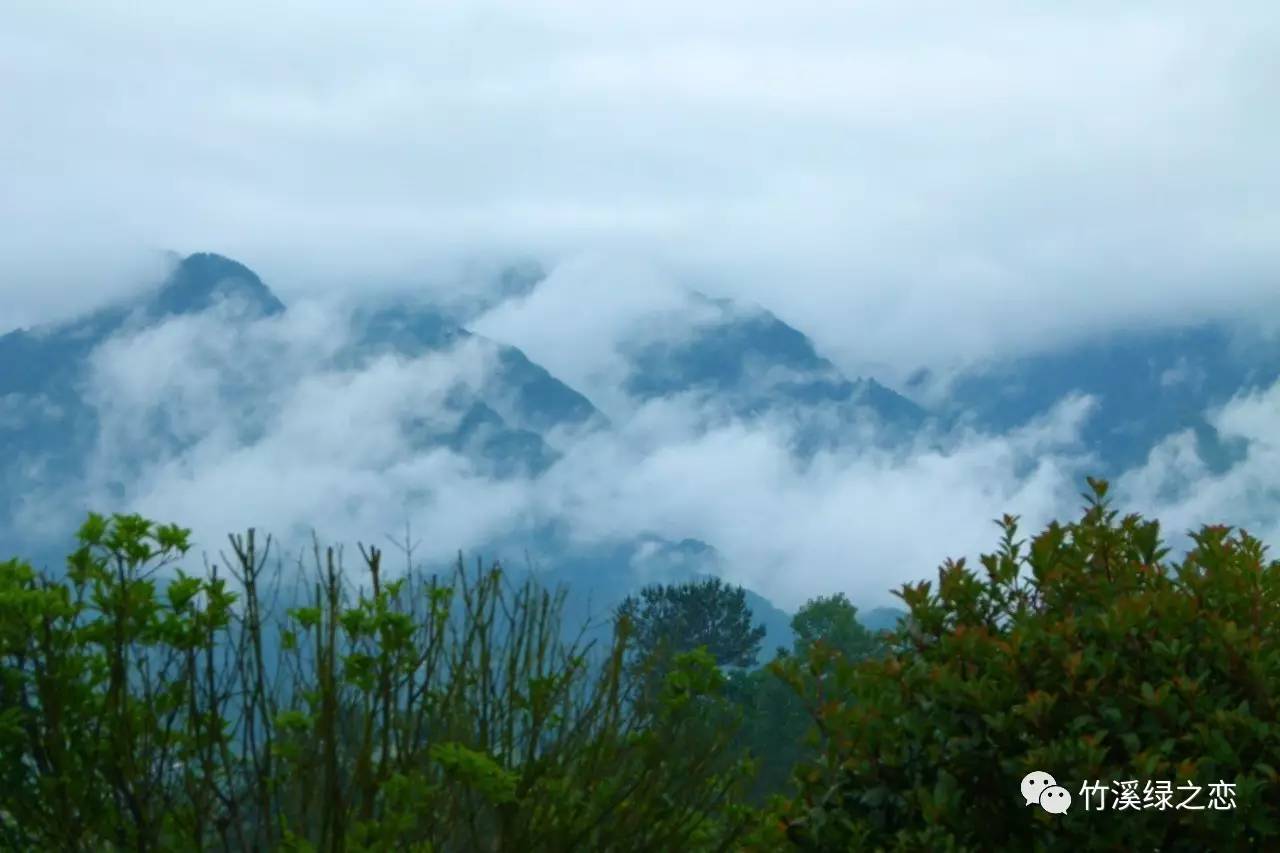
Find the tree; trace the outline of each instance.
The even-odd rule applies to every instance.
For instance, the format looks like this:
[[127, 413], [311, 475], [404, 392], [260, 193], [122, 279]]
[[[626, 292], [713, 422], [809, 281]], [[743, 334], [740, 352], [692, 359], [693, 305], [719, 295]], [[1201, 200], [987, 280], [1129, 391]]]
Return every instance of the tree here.
[[[729, 849], [754, 820], [740, 798], [750, 770], [732, 749], [737, 711], [722, 698], [725, 678], [711, 655], [701, 650], [674, 656], [652, 702], [630, 702], [624, 664], [626, 625], [599, 651], [561, 638], [562, 598], [531, 581], [512, 587], [499, 567], [427, 576], [413, 568], [397, 580], [383, 577], [379, 550], [366, 550], [362, 589], [353, 595], [336, 551], [316, 549], [313, 595], [273, 618], [276, 591], [264, 590], [266, 554], [253, 537], [232, 537], [226, 573], [198, 577], [172, 571], [188, 551], [188, 531], [133, 516], [89, 516], [65, 578], [43, 577], [19, 560], [0, 562], [0, 848], [8, 850], [156, 850], [205, 849], [513, 851]], [[272, 656], [265, 653], [267, 633], [280, 638]]]
[[[1092, 480], [1082, 520], [1065, 526], [1055, 522], [1028, 544], [1017, 537], [1017, 518], [1005, 516], [1000, 549], [981, 558], [982, 575], [960, 560], [943, 563], [936, 583], [906, 584], [898, 593], [911, 611], [885, 657], [853, 662], [812, 649], [807, 660], [790, 662], [788, 674], [825, 734], [821, 757], [799, 770], [800, 792], [782, 811], [789, 838], [800, 848], [912, 850], [1273, 849], [1280, 839], [1280, 786], [1275, 765], [1280, 746], [1280, 561], [1268, 561], [1258, 540], [1225, 527], [1205, 527], [1193, 536], [1194, 546], [1179, 564], [1168, 560], [1157, 523], [1110, 509], [1105, 481]], [[1097, 790], [1105, 790], [1111, 810], [1120, 791], [1135, 787], [1145, 803], [1147, 783], [1170, 782], [1178, 804], [1198, 785], [1200, 810], [1150, 807], [1100, 815]], [[1075, 800], [1067, 814], [1052, 814], [1020, 795], [1022, 778], [1033, 771], [1047, 771]], [[817, 681], [800, 677], [807, 669], [827, 676]]]
[[841, 593], [810, 599], [793, 617], [791, 624], [795, 636], [794, 647], [795, 654], [804, 656], [816, 642], [825, 643], [851, 661], [858, 660], [873, 654], [880, 648], [877, 639], [858, 619], [856, 607]]
[[730, 678], [728, 695], [743, 710], [743, 722], [738, 743], [758, 761], [758, 774], [751, 794], [758, 803], [773, 795], [790, 793], [793, 769], [810, 751], [809, 736], [814, 730], [814, 721], [797, 692], [780, 675], [787, 671], [787, 661], [794, 659], [804, 660], [819, 644], [829, 654], [842, 655], [846, 660], [856, 661], [878, 653], [883, 649], [879, 640], [858, 621], [856, 609], [843, 593], [812, 598], [804, 604], [790, 620], [794, 637], [792, 650], [782, 649], [768, 667], [758, 670], [736, 673]]
[[702, 580], [670, 585], [657, 584], [644, 588], [638, 596], [628, 596], [617, 609], [617, 617], [630, 625], [636, 659], [642, 662], [667, 661], [677, 654], [704, 647], [720, 667], [749, 667], [755, 664], [766, 631], [762, 625], [752, 625], [752, 615], [742, 587], [727, 585], [717, 577]]

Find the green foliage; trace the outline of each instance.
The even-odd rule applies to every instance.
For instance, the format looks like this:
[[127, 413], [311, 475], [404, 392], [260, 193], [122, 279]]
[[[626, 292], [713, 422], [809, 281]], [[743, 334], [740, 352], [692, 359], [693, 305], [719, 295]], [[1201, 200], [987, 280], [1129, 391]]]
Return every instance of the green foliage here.
[[563, 599], [530, 582], [513, 588], [498, 567], [468, 572], [460, 561], [449, 577], [410, 574], [386, 583], [378, 550], [362, 551], [371, 588], [350, 594], [338, 553], [316, 547], [311, 600], [271, 618], [264, 613], [279, 591], [264, 588], [268, 546], [260, 552], [253, 534], [233, 538], [227, 576], [192, 577], [169, 565], [188, 549], [187, 532], [132, 516], [89, 516], [63, 581], [40, 577], [22, 562], [0, 563], [0, 848], [19, 850], [173, 850], [206, 849], [505, 851], [723, 849], [744, 833], [753, 816], [737, 801], [752, 768], [731, 752], [737, 713], [723, 697], [724, 681], [711, 656], [695, 653], [675, 657], [655, 702], [638, 703], [623, 663], [630, 637], [621, 623], [607, 649], [563, 640], [558, 618]]
[[747, 667], [755, 664], [765, 632], [763, 626], [752, 624], [752, 616], [743, 588], [727, 585], [717, 577], [672, 585], [652, 585], [643, 589], [638, 596], [629, 596], [617, 609], [618, 618], [630, 623], [637, 657], [644, 660], [669, 660], [676, 655], [704, 647], [720, 667]]
[[[741, 591], [716, 581], [650, 589], [624, 603], [607, 644], [563, 640], [562, 597], [531, 582], [513, 586], [498, 566], [384, 579], [380, 551], [363, 551], [357, 590], [336, 551], [316, 548], [307, 586], [281, 605], [254, 534], [231, 537], [231, 558], [195, 576], [178, 567], [189, 549], [187, 531], [132, 516], [88, 516], [62, 579], [42, 577], [21, 561], [0, 562], [0, 850], [103, 850], [273, 849], [302, 851], [849, 850], [1271, 849], [1280, 835], [1280, 723], [1275, 692], [1280, 679], [1280, 566], [1252, 536], [1220, 527], [1203, 528], [1183, 561], [1170, 562], [1157, 524], [1111, 510], [1103, 482], [1094, 481], [1082, 519], [1021, 542], [1014, 517], [1003, 518], [1001, 546], [973, 571], [962, 561], [946, 561], [935, 583], [906, 584], [898, 593], [911, 611], [895, 634], [873, 637], [842, 594], [812, 599], [793, 618], [795, 643], [762, 669], [748, 669], [762, 641]], [[1235, 809], [1086, 811], [1079, 786], [1092, 781], [1234, 782]], [[1031, 770], [1048, 770], [1077, 797], [1065, 816], [1023, 804], [1019, 782]]]
[[876, 637], [857, 619], [857, 610], [842, 592], [827, 596], [820, 596], [809, 601], [793, 617], [791, 625], [795, 635], [794, 653], [801, 656], [807, 655], [815, 644], [824, 643], [850, 661], [858, 660], [877, 653], [881, 649]]
[[[814, 721], [801, 699], [801, 695], [787, 680], [788, 662], [794, 658], [805, 659], [814, 649], [822, 649], [825, 655], [840, 655], [850, 662], [880, 653], [882, 645], [858, 620], [856, 609], [842, 593], [810, 599], [790, 620], [794, 637], [792, 650], [779, 649], [779, 655], [766, 668], [733, 674], [728, 695], [742, 708], [744, 720], [738, 743], [758, 761], [759, 772], [752, 790], [752, 801], [761, 802], [776, 794], [791, 793], [793, 767], [811, 752]], [[798, 678], [809, 678], [808, 672], [800, 672]]]
[[727, 694], [742, 712], [742, 722], [737, 741], [738, 748], [750, 755], [756, 761], [757, 773], [750, 792], [751, 800], [759, 805], [776, 794], [792, 793], [791, 774], [795, 763], [807, 754], [806, 736], [813, 727], [813, 722], [799, 696], [768, 667], [754, 670], [737, 672], [730, 674]]
[[[1028, 544], [1017, 538], [1016, 518], [1004, 517], [1002, 547], [981, 559], [982, 575], [956, 560], [943, 564], [936, 583], [906, 584], [899, 593], [911, 612], [886, 658], [851, 662], [816, 647], [784, 668], [824, 733], [824, 754], [797, 772], [803, 788], [784, 813], [790, 839], [804, 849], [989, 850], [1154, 849], [1274, 849], [1280, 829], [1280, 792], [1275, 769], [1280, 743], [1276, 690], [1280, 680], [1280, 562], [1266, 560], [1261, 543], [1244, 533], [1208, 526], [1194, 536], [1195, 547], [1179, 565], [1167, 563], [1157, 523], [1133, 515], [1121, 518], [1106, 502], [1106, 483], [1094, 480], [1081, 521], [1065, 526], [1054, 523]], [[1126, 780], [1168, 780], [1204, 786], [1220, 781], [1236, 783], [1235, 810], [1110, 810], [1085, 810], [1080, 786], [1096, 780], [1107, 786]], [[1031, 770], [1048, 770], [1076, 799], [1067, 815], [1052, 815], [1019, 797], [1020, 779]]]

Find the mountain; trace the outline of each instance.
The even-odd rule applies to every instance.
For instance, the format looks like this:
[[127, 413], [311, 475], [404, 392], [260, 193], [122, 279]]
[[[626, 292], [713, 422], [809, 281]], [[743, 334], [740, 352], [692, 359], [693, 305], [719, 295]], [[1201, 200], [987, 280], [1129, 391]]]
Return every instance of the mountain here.
[[[84, 459], [92, 449], [98, 426], [98, 412], [85, 400], [86, 371], [91, 355], [117, 334], [142, 332], [176, 317], [198, 315], [217, 307], [236, 321], [250, 323], [284, 314], [285, 306], [256, 274], [240, 263], [215, 254], [201, 253], [184, 258], [157, 289], [133, 300], [96, 311], [86, 317], [40, 329], [14, 331], [0, 337], [0, 437], [21, 465], [7, 465], [10, 477], [18, 467], [54, 479], [82, 476]], [[468, 342], [488, 353], [491, 368], [481, 388], [452, 394], [446, 404], [456, 416], [456, 430], [438, 435], [422, 420], [410, 420], [404, 425], [418, 446], [433, 442], [493, 463], [495, 472], [543, 471], [556, 455], [543, 439], [544, 432], [605, 422], [587, 398], [560, 382], [514, 348], [476, 337], [442, 314], [416, 306], [389, 306], [377, 311], [357, 313], [351, 342], [334, 358], [333, 369], [357, 369], [380, 355], [392, 354], [407, 359], [422, 358]], [[251, 387], [237, 387], [223, 402], [234, 409], [258, 406]], [[22, 491], [10, 482], [9, 500]]]
[[862, 404], [891, 422], [918, 423], [926, 414], [915, 404], [870, 379], [848, 380], [831, 361], [819, 355], [810, 339], [765, 309], [690, 293], [704, 318], [685, 335], [672, 340], [638, 341], [630, 347], [630, 371], [625, 386], [632, 395], [644, 399], [694, 391], [714, 395], [729, 403], [738, 415], [750, 415], [780, 407], [829, 403]]
[[[358, 406], [341, 414], [354, 425], [345, 441], [360, 442], [363, 423], [382, 441], [380, 452], [446, 460], [508, 495], [523, 495], [585, 436], [607, 435], [615, 426], [590, 398], [508, 342], [477, 334], [465, 320], [502, 303], [537, 298], [546, 277], [535, 267], [514, 268], [448, 306], [408, 298], [364, 304], [334, 321], [332, 345], [291, 358], [279, 335], [241, 332], [281, 330], [293, 315], [254, 271], [231, 259], [206, 253], [186, 257], [150, 292], [65, 323], [0, 335], [0, 549], [32, 554], [55, 568], [64, 548], [49, 540], [15, 521], [39, 516], [25, 501], [32, 492], [62, 489], [72, 504], [104, 466], [112, 475], [95, 490], [122, 509], [150, 466], [190, 464], [213, 420], [232, 425], [232, 449], [254, 449], [297, 384], [317, 380], [326, 393], [340, 393], [361, 377], [392, 378], [409, 402], [368, 412]], [[999, 434], [1027, 423], [1073, 392], [1096, 397], [1100, 408], [1085, 426], [1084, 442], [1099, 458], [1105, 476], [1143, 462], [1154, 443], [1178, 430], [1193, 430], [1207, 459], [1220, 468], [1238, 458], [1242, 448], [1217, 434], [1206, 412], [1248, 389], [1268, 386], [1280, 377], [1280, 339], [1244, 335], [1221, 324], [1110, 334], [1014, 360], [982, 365], [954, 379], [945, 398], [927, 409], [868, 377], [848, 377], [801, 332], [766, 309], [691, 292], [664, 313], [641, 316], [617, 345], [622, 371], [613, 390], [637, 403], [685, 397], [709, 428], [721, 423], [770, 421], [785, 427], [798, 461], [824, 450], [904, 445], [931, 429], [971, 426]], [[517, 568], [526, 553], [534, 570], [570, 588], [569, 620], [602, 615], [645, 583], [734, 575], [710, 542], [672, 537], [664, 530], [584, 544], [549, 505], [522, 508], [516, 521], [478, 542], [433, 542], [437, 550], [467, 545]], [[102, 444], [112, 422], [90, 368], [105, 350], [141, 332], [169, 332], [169, 337], [216, 334], [225, 331], [232, 343], [194, 360], [192, 383], [180, 364], [175, 389], [143, 389], [135, 426], [146, 442], [127, 432]], [[790, 643], [789, 615], [752, 593], [752, 607], [769, 632], [764, 651]], [[873, 629], [894, 626], [902, 612], [885, 607], [859, 615]], [[197, 407], [180, 420], [170, 404], [170, 393]], [[567, 321], [597, 322], [587, 305]], [[922, 374], [910, 388], [926, 387], [933, 379]], [[163, 348], [134, 357], [163, 358]]]
[[872, 632], [889, 631], [896, 629], [901, 619], [907, 615], [906, 611], [897, 608], [887, 607], [878, 607], [865, 612], [859, 611], [858, 618], [862, 625]]
[[763, 308], [744, 308], [724, 299], [714, 300], [693, 293], [703, 309], [713, 309], [715, 319], [698, 324], [688, 336], [671, 341], [643, 341], [633, 346], [626, 388], [634, 396], [644, 400], [679, 393], [697, 392], [726, 402], [737, 416], [749, 416], [780, 409], [832, 404], [866, 409], [890, 424], [916, 426], [925, 418], [925, 412], [917, 405], [870, 379], [849, 380], [828, 360], [817, 353], [810, 339]]
[[402, 302], [356, 311], [351, 342], [336, 355], [335, 365], [344, 370], [363, 370], [375, 359], [390, 356], [411, 360], [429, 358], [467, 345], [482, 352], [488, 366], [482, 381], [474, 386], [460, 383], [450, 390], [442, 406], [460, 417], [445, 431], [431, 424], [439, 419], [440, 411], [432, 411], [432, 418], [412, 418], [403, 425], [415, 449], [444, 446], [479, 464], [487, 475], [503, 477], [544, 472], [559, 456], [552, 435], [559, 431], [579, 431], [607, 427], [607, 420], [587, 398], [527, 358], [521, 350], [478, 336], [454, 322], [447, 314], [428, 306]]
[[[0, 444], [6, 451], [0, 459], [0, 534], [18, 537], [13, 521], [34, 487], [44, 489], [86, 481], [94, 455], [102, 455], [103, 401], [95, 399], [91, 369], [95, 355], [123, 336], [149, 332], [177, 318], [194, 318], [216, 309], [229, 324], [226, 334], [284, 315], [286, 307], [255, 273], [237, 261], [202, 252], [180, 260], [161, 284], [137, 297], [72, 320], [42, 328], [14, 330], [0, 337]], [[379, 357], [393, 357], [431, 369], [434, 357], [464, 346], [483, 374], [456, 381], [438, 405], [405, 416], [400, 428], [411, 449], [446, 448], [468, 459], [482, 475], [502, 478], [542, 473], [559, 457], [555, 445], [562, 433], [597, 428], [608, 423], [589, 401], [514, 348], [476, 336], [431, 308], [404, 304], [358, 311], [351, 321], [350, 335], [330, 363], [313, 366], [321, 372], [357, 371]], [[252, 445], [269, 423], [284, 376], [274, 369], [277, 353], [251, 336], [238, 340], [237, 346], [263, 346], [262, 351], [200, 361], [197, 368], [214, 379], [213, 388], [202, 386], [198, 394], [217, 397], [202, 402], [219, 410], [219, 420], [236, 425], [239, 441]], [[157, 392], [154, 411], [136, 413], [148, 423], [147, 445], [111, 448], [114, 481], [102, 484], [122, 501], [140, 468], [162, 462], [155, 453], [178, 459], [205, 436], [199, 421], [175, 429], [171, 410]], [[528, 284], [515, 279], [500, 284], [500, 291], [517, 292]]]
[[[666, 309], [634, 318], [634, 325], [617, 346], [625, 371], [618, 388], [636, 404], [679, 396], [690, 400], [707, 430], [731, 422], [770, 421], [784, 430], [796, 458], [807, 459], [818, 451], [879, 445], [893, 446], [911, 438], [931, 416], [926, 410], [871, 378], [850, 378], [819, 352], [807, 336], [762, 307], [708, 297], [695, 291], [685, 292], [686, 306], [677, 312]], [[591, 323], [590, 314], [582, 315], [581, 322]]]
[[[1084, 426], [1083, 443], [1102, 462], [1095, 474], [1110, 477], [1145, 462], [1152, 447], [1166, 437], [1189, 429], [1195, 434], [1201, 456], [1217, 471], [1240, 459], [1242, 448], [1220, 436], [1205, 414], [1239, 394], [1271, 386], [1280, 376], [1280, 339], [1221, 323], [1207, 323], [1182, 328], [1130, 330], [1095, 336], [1055, 349], [980, 367], [961, 375], [953, 384], [941, 409], [951, 424], [969, 424], [998, 433], [1022, 426], [1071, 393], [1094, 396], [1098, 406]], [[911, 385], [922, 385], [930, 377], [918, 375]]]
[[198, 313], [217, 305], [231, 306], [238, 316], [249, 319], [281, 313], [283, 306], [256, 275], [242, 265], [216, 255], [197, 254], [180, 261], [160, 288], [136, 300], [109, 306], [69, 322], [40, 328], [15, 330], [0, 336], [0, 440], [8, 452], [0, 465], [0, 522], [11, 516], [24, 491], [21, 480], [65, 480], [83, 476], [85, 459], [93, 447], [98, 427], [97, 411], [85, 399], [86, 366], [93, 351], [121, 331], [145, 328], [175, 316]]
[[[0, 503], [0, 537], [55, 571], [65, 548], [13, 528], [18, 503], [36, 483], [73, 485], [84, 480], [100, 439], [101, 402], [87, 391], [93, 357], [119, 336], [149, 332], [179, 317], [198, 317], [212, 311], [241, 328], [286, 314], [287, 308], [253, 271], [231, 259], [203, 252], [180, 260], [160, 286], [137, 297], [65, 323], [32, 330], [15, 330], [0, 338], [0, 440], [9, 451], [0, 467], [5, 502]], [[348, 334], [326, 362], [313, 366], [319, 374], [358, 375], [383, 358], [427, 372], [465, 353], [459, 375], [429, 409], [408, 412], [397, 426], [410, 453], [445, 449], [465, 459], [479, 475], [499, 479], [540, 476], [560, 458], [563, 442], [588, 431], [610, 428], [609, 421], [589, 400], [514, 347], [478, 335], [459, 324], [459, 313], [407, 300], [358, 307], [349, 318]], [[577, 543], [553, 521], [496, 538], [486, 549], [490, 554], [531, 554], [553, 569], [548, 581], [569, 584], [569, 616], [602, 615], [590, 608], [593, 601], [610, 609], [647, 579], [685, 580], [722, 570], [713, 547], [690, 540], [670, 542], [655, 534], [597, 546]], [[243, 378], [244, 366], [212, 360], [199, 366], [218, 375], [213, 391], [222, 419], [244, 426], [236, 438], [247, 446], [260, 439], [262, 417], [275, 403], [273, 382], [290, 381], [293, 375], [274, 376], [272, 351], [254, 354], [255, 375]], [[148, 444], [143, 454], [161, 451], [178, 461], [204, 437], [199, 431], [168, 431], [164, 399], [148, 424], [172, 440]], [[767, 643], [789, 644], [789, 617], [752, 592], [751, 605], [769, 632]], [[521, 268], [500, 278], [491, 298], [513, 298], [528, 292], [541, 276]], [[116, 485], [122, 503], [127, 502], [127, 477]], [[250, 335], [240, 345], [263, 345]]]
[[37, 329], [17, 329], [0, 336], [0, 395], [64, 395], [72, 392], [88, 356], [109, 337], [127, 328], [143, 328], [175, 316], [196, 314], [218, 305], [231, 305], [240, 317], [251, 319], [283, 313], [284, 306], [258, 277], [243, 265], [217, 255], [197, 253], [182, 260], [158, 290], [134, 300], [100, 309], [82, 318]]
[[197, 314], [224, 303], [236, 305], [242, 312], [242, 316], [252, 317], [273, 316], [284, 312], [285, 306], [254, 272], [236, 261], [211, 253], [197, 253], [183, 259], [157, 292], [144, 302], [142, 306], [148, 315], [156, 319], [174, 316]]

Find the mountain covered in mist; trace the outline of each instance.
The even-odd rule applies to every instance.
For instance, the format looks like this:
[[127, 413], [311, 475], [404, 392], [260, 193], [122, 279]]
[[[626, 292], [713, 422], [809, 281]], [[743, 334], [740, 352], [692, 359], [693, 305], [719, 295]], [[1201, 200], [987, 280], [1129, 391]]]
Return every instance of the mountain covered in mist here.
[[[282, 396], [316, 383], [314, 418], [323, 419], [334, 394], [359, 396], [369, 384], [397, 382], [404, 401], [393, 409], [347, 409], [337, 451], [368, 445], [371, 477], [385, 456], [406, 453], [431, 461], [423, 476], [447, 463], [493, 484], [498, 496], [511, 484], [555, 477], [566, 453], [620, 427], [583, 392], [508, 343], [475, 333], [468, 322], [495, 307], [536, 293], [542, 275], [527, 266], [506, 271], [484, 295], [447, 303], [384, 299], [359, 305], [347, 316], [326, 318], [333, 331], [318, 334], [302, 369], [269, 329], [290, 311], [251, 269], [216, 254], [195, 254], [179, 262], [163, 285], [133, 300], [46, 328], [14, 330], [0, 337], [0, 537], [33, 554], [57, 554], [58, 526], [32, 495], [52, 494], [68, 520], [90, 509], [124, 509], [160, 465], [179, 472], [215, 445], [226, 453], [254, 447], [275, 429]], [[1214, 326], [1116, 336], [969, 371], [954, 378], [943, 401], [927, 407], [910, 398], [932, 378], [922, 372], [900, 394], [869, 377], [847, 377], [805, 334], [764, 309], [688, 292], [688, 317], [653, 322], [618, 346], [623, 369], [615, 389], [639, 409], [654, 401], [685, 399], [707, 427], [764, 420], [785, 424], [798, 465], [825, 451], [864, 446], [902, 451], [945, 431], [964, 428], [999, 432], [1025, 425], [1071, 394], [1090, 394], [1096, 405], [1081, 435], [1104, 475], [1140, 464], [1160, 439], [1190, 428], [1211, 460], [1230, 460], [1237, 449], [1219, 435], [1204, 413], [1243, 391], [1275, 382], [1280, 366], [1274, 344], [1242, 350], [1225, 328]], [[570, 584], [576, 615], [599, 615], [640, 583], [733, 573], [712, 543], [660, 528], [636, 535], [581, 535], [552, 508], [507, 530], [487, 530], [482, 540], [432, 544], [482, 550]], [[158, 389], [127, 385], [129, 394], [103, 393], [112, 378], [128, 377], [130, 364], [154, 369], [174, 337], [203, 346]], [[765, 649], [788, 643], [785, 615], [758, 596], [752, 602], [770, 630]], [[893, 623], [898, 611], [881, 609], [864, 615], [877, 628]], [[582, 306], [581, 323], [591, 324], [590, 306]]]
[[[56, 483], [75, 495], [75, 484], [101, 468], [101, 411], [95, 400], [93, 356], [119, 338], [148, 334], [172, 320], [215, 312], [236, 325], [279, 316], [286, 308], [249, 268], [219, 255], [199, 254], [183, 259], [160, 288], [137, 299], [47, 328], [13, 330], [0, 337], [0, 437], [7, 451], [0, 472], [5, 486], [0, 525], [6, 539], [56, 560], [58, 549], [23, 529], [23, 503], [32, 492]], [[458, 324], [455, 311], [411, 302], [358, 308], [351, 316], [347, 335], [321, 369], [354, 375], [371, 369], [381, 358], [430, 364], [433, 356], [473, 349], [470, 381], [451, 382], [433, 406], [409, 413], [397, 427], [412, 451], [440, 449], [458, 455], [478, 471], [497, 480], [542, 475], [560, 456], [557, 445], [571, 436], [609, 428], [609, 420], [585, 397], [513, 348], [475, 334]], [[716, 562], [715, 550], [697, 541], [669, 542], [653, 536], [600, 547], [579, 546], [552, 522], [525, 533], [484, 543], [462, 543], [510, 553], [536, 555], [538, 564], [554, 566], [552, 580], [573, 580], [573, 588], [586, 594], [576, 613], [588, 613], [587, 598], [603, 599], [595, 614], [632, 589], [629, 577], [672, 581], [705, 573]], [[262, 376], [218, 375], [220, 416], [243, 426], [253, 424], [269, 401], [263, 382], [271, 370], [270, 353], [265, 353]], [[200, 432], [173, 427], [162, 404], [148, 421], [147, 447], [179, 458], [199, 442]], [[756, 609], [774, 634], [785, 631], [785, 618], [756, 596]], [[123, 465], [102, 486], [125, 502], [130, 496]], [[529, 280], [504, 277], [499, 294], [511, 297], [528, 289]], [[241, 439], [250, 444], [256, 431], [249, 425]]]
[[[1210, 422], [1209, 413], [1241, 395], [1270, 388], [1280, 377], [1280, 338], [1218, 323], [1204, 323], [1175, 329], [1130, 329], [1091, 337], [1057, 349], [975, 368], [955, 378], [938, 413], [952, 424], [964, 424], [999, 433], [1024, 425], [1069, 395], [1087, 395], [1094, 403], [1093, 415], [1084, 422], [1080, 441], [1098, 456], [1097, 473], [1111, 476], [1144, 463], [1155, 444], [1174, 434], [1189, 431], [1194, 435], [1198, 453], [1217, 472], [1242, 457], [1243, 444], [1224, 435]], [[920, 372], [908, 385], [907, 391], [930, 380], [927, 372]]]

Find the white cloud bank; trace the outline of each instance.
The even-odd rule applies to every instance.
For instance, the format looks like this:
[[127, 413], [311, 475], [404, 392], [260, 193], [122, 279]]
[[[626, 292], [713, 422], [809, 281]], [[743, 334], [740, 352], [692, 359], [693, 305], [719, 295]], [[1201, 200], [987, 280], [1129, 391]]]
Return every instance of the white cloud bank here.
[[1160, 519], [1167, 534], [1185, 541], [1184, 534], [1206, 523], [1223, 523], [1244, 528], [1274, 549], [1280, 548], [1280, 415], [1280, 382], [1269, 388], [1238, 397], [1215, 413], [1210, 420], [1224, 438], [1247, 442], [1245, 456], [1223, 473], [1213, 473], [1198, 454], [1193, 434], [1187, 433], [1171, 436], [1153, 450], [1146, 466], [1127, 473], [1116, 485], [1127, 498], [1143, 508], [1144, 513]]
[[[554, 518], [566, 521], [573, 536], [585, 544], [623, 541], [648, 533], [707, 541], [724, 554], [728, 576], [791, 608], [820, 593], [842, 590], [865, 607], [894, 603], [888, 592], [905, 582], [931, 577], [944, 557], [975, 556], [997, 544], [994, 519], [1007, 512], [1021, 515], [1028, 534], [1052, 518], [1075, 518], [1084, 477], [1093, 461], [1078, 436], [1097, 405], [1088, 397], [1067, 398], [1041, 419], [1005, 436], [966, 432], [923, 436], [913, 447], [890, 450], [849, 445], [802, 462], [789, 451], [792, 426], [781, 418], [750, 423], [708, 420], [699, 400], [678, 396], [630, 405], [612, 430], [579, 435], [563, 447], [564, 457], [541, 476], [496, 478], [450, 450], [416, 448], [398, 428], [406, 416], [451, 417], [441, 402], [453, 387], [485, 388], [493, 352], [476, 340], [414, 361], [384, 356], [357, 370], [325, 366], [347, 337], [326, 306], [303, 304], [280, 316], [243, 327], [214, 314], [173, 320], [155, 329], [114, 339], [95, 354], [92, 389], [104, 425], [88, 482], [33, 498], [26, 511], [46, 523], [75, 523], [76, 506], [134, 510], [194, 527], [201, 547], [217, 551], [227, 533], [252, 526], [295, 540], [313, 527], [329, 540], [379, 542], [407, 518], [435, 560]], [[1279, 385], [1264, 394], [1236, 400], [1216, 415], [1220, 430], [1248, 441], [1247, 457], [1223, 475], [1211, 475], [1184, 438], [1172, 437], [1116, 485], [1122, 507], [1161, 517], [1171, 535], [1208, 521], [1242, 523], [1277, 542], [1280, 462], [1273, 431], [1280, 418]], [[195, 443], [179, 452], [162, 435], [182, 436]]]

